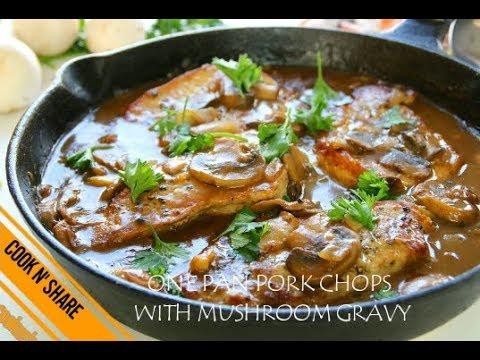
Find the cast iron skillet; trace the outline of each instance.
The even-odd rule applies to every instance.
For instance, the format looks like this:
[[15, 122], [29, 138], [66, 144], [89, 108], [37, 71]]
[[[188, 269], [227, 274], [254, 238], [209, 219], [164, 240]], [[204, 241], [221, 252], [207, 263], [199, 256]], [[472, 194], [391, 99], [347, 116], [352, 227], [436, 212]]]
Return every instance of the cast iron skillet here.
[[[216, 29], [170, 36], [101, 55], [89, 55], [64, 65], [53, 84], [26, 112], [16, 128], [8, 148], [7, 159], [7, 174], [9, 188], [19, 208], [29, 225], [63, 266], [116, 318], [127, 325], [149, 335], [163, 339], [409, 339], [437, 327], [464, 310], [477, 299], [480, 291], [480, 265], [446, 283], [414, 294], [381, 301], [320, 309], [325, 312], [323, 319], [316, 316], [316, 321], [299, 321], [292, 317], [287, 321], [271, 320], [255, 321], [250, 312], [250, 321], [232, 321], [240, 317], [236, 311], [230, 320], [220, 321], [219, 314], [227, 318], [233, 309], [228, 306], [202, 303], [165, 294], [156, 293], [98, 270], [63, 246], [41, 225], [35, 207], [36, 196], [33, 185], [39, 184], [42, 172], [55, 143], [87, 113], [118, 92], [173, 75], [211, 61], [214, 56], [232, 58], [246, 52], [261, 64], [294, 65], [314, 65], [314, 53], [320, 49], [327, 67], [370, 75], [393, 82], [411, 86], [462, 118], [468, 119], [473, 126], [480, 124], [480, 79], [478, 71], [469, 65], [442, 54], [437, 45], [435, 36], [441, 27], [438, 23], [412, 20], [405, 23], [394, 32], [383, 37], [340, 32], [333, 30], [294, 28], [236, 28]], [[190, 310], [190, 322], [186, 315], [161, 321], [144, 318], [136, 320], [135, 306], [152, 305], [179, 304], [179, 309]], [[386, 321], [384, 306], [392, 312], [399, 304], [405, 309], [410, 305], [405, 322], [401, 316], [395, 316], [393, 321]], [[364, 317], [376, 305], [383, 315], [383, 322], [376, 316], [370, 317], [367, 322], [358, 317], [360, 306]], [[215, 322], [211, 314], [208, 320], [197, 321], [201, 310], [208, 313], [211, 309], [217, 317]], [[298, 320], [314, 314], [303, 308], [294, 312]], [[282, 320], [288, 317], [289, 309], [284, 308], [277, 313]]]

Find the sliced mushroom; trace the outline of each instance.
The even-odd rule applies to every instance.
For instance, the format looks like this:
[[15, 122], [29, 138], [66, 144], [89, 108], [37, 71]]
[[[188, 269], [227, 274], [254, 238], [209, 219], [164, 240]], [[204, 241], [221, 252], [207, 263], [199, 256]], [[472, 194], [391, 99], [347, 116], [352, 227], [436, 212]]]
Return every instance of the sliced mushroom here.
[[215, 251], [210, 248], [193, 257], [190, 262], [190, 271], [194, 274], [203, 274], [207, 272], [211, 267], [216, 257]]
[[261, 180], [265, 175], [265, 161], [258, 151], [243, 143], [230, 139], [217, 139], [213, 150], [209, 152], [196, 154], [192, 159], [189, 170], [190, 175], [198, 180], [212, 185], [231, 188], [248, 186]]
[[85, 179], [85, 183], [92, 186], [99, 187], [104, 187], [111, 186], [115, 181], [115, 179], [107, 176], [92, 176]]
[[345, 139], [347, 143], [352, 149], [356, 154], [361, 154], [366, 152], [370, 152], [374, 150], [374, 135], [367, 132], [351, 131], [346, 135]]
[[199, 125], [191, 128], [191, 133], [196, 134], [210, 132], [217, 132], [240, 133], [242, 130], [241, 125], [239, 122], [232, 119], [224, 120], [215, 121]]
[[297, 187], [301, 187], [302, 183], [308, 176], [310, 172], [309, 161], [307, 157], [297, 146], [294, 145], [290, 147], [290, 151], [282, 157], [282, 160], [286, 166], [289, 176], [290, 181], [292, 181]]
[[199, 109], [187, 109], [183, 112], [179, 113], [177, 117], [177, 121], [182, 120], [188, 123], [192, 126], [202, 124], [206, 124], [214, 121], [219, 118], [220, 114], [216, 108], [210, 107]]
[[276, 81], [272, 77], [265, 73], [262, 73], [262, 77], [260, 82], [256, 84], [252, 88], [252, 92], [257, 99], [264, 100], [276, 100], [279, 91], [279, 87]]
[[415, 155], [409, 154], [393, 149], [379, 160], [381, 164], [388, 168], [394, 169], [407, 176], [416, 179], [421, 180], [429, 177], [432, 173], [431, 166], [430, 162], [422, 158]]
[[275, 208], [280, 208], [294, 214], [299, 216], [312, 215], [321, 211], [316, 204], [310, 200], [296, 201], [289, 202], [283, 199], [276, 198], [278, 199], [272, 199], [261, 201], [251, 206], [251, 210], [255, 212], [263, 212], [271, 210]]
[[448, 181], [443, 182], [433, 181], [428, 181], [417, 186], [414, 191], [413, 195], [421, 205], [425, 206], [430, 212], [442, 219], [458, 225], [465, 225], [470, 224], [476, 221], [479, 214], [479, 210], [477, 206], [479, 202], [478, 196], [465, 186]]
[[117, 180], [106, 188], [102, 193], [100, 197], [100, 200], [108, 202], [116, 195], [122, 190], [125, 188], [125, 184], [121, 179], [117, 179]]
[[[238, 92], [234, 92], [230, 93], [226, 93], [220, 96], [218, 100], [219, 105], [223, 105], [228, 109], [246, 109], [250, 108], [253, 104], [254, 98], [250, 95], [241, 96]], [[215, 102], [212, 104], [216, 104], [216, 100]]]
[[318, 242], [314, 246], [303, 248], [297, 247], [292, 250], [286, 261], [286, 265], [289, 271], [297, 277], [302, 277], [306, 281], [310, 281], [313, 285], [318, 284], [327, 285], [329, 281], [333, 281], [333, 276], [343, 274], [355, 263], [359, 256], [360, 252], [360, 243], [359, 236], [354, 232], [343, 226], [337, 226], [329, 229]]

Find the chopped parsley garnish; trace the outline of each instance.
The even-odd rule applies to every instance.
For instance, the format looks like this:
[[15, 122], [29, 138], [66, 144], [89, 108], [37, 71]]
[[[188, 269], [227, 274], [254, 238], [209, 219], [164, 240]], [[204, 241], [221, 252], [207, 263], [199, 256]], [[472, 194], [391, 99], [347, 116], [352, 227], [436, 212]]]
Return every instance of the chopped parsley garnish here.
[[258, 128], [258, 136], [260, 143], [260, 150], [266, 161], [269, 162], [278, 157], [279, 158], [289, 151], [290, 146], [297, 142], [298, 139], [292, 128], [289, 115], [288, 113], [285, 121], [282, 125], [272, 124], [261, 124]]
[[138, 160], [133, 163], [127, 162], [126, 166], [124, 171], [119, 171], [120, 176], [124, 182], [127, 187], [131, 189], [131, 195], [132, 201], [136, 203], [140, 195], [146, 191], [154, 189], [163, 178], [163, 175], [160, 173], [155, 173], [155, 172], [147, 161]]
[[366, 193], [375, 197], [377, 201], [390, 198], [389, 190], [389, 186], [387, 182], [384, 178], [379, 177], [375, 171], [369, 170], [364, 172], [359, 176], [357, 184], [357, 188], [366, 192]]
[[176, 119], [177, 115], [177, 111], [176, 111], [172, 109], [167, 109], [165, 115], [157, 120], [152, 126], [151, 129], [158, 132], [160, 137], [161, 137], [174, 130], [177, 125]]
[[153, 38], [158, 36], [170, 34], [183, 31], [219, 26], [224, 25], [220, 19], [157, 19], [153, 24], [146, 34], [147, 39]]
[[379, 300], [391, 298], [399, 295], [398, 294], [395, 290], [387, 290], [387, 288], [383, 288], [373, 294], [374, 299]]
[[314, 133], [320, 131], [328, 131], [332, 129], [333, 125], [333, 119], [331, 115], [324, 115], [323, 113], [328, 105], [328, 101], [338, 98], [339, 94], [328, 85], [323, 78], [322, 69], [322, 61], [320, 52], [317, 52], [317, 79], [315, 83], [309, 105], [310, 107], [308, 110], [304, 109], [297, 109], [294, 118], [295, 122], [305, 125], [310, 133]]
[[173, 258], [186, 258], [189, 252], [174, 243], [168, 243], [161, 240], [158, 235], [152, 227], [153, 244], [151, 249], [143, 250], [136, 252], [132, 265], [136, 268], [146, 271], [152, 276], [156, 276], [161, 279], [166, 290], [170, 293], [178, 295], [182, 292], [179, 287], [168, 275], [168, 270]]
[[78, 152], [66, 158], [65, 162], [69, 166], [80, 171], [85, 171], [92, 168], [93, 162], [93, 152], [97, 150], [103, 150], [112, 148], [112, 146], [104, 145], [96, 145], [88, 148], [84, 150]]
[[248, 261], [253, 261], [258, 259], [259, 255], [259, 244], [260, 240], [269, 230], [269, 225], [264, 222], [254, 222], [257, 216], [254, 212], [247, 208], [243, 208], [235, 217], [229, 227], [219, 236], [229, 235], [231, 247]]
[[59, 60], [82, 55], [89, 53], [86, 43], [85, 24], [85, 19], [79, 19], [79, 31], [77, 35], [77, 38], [72, 46], [65, 52], [61, 54], [49, 56], [38, 56], [40, 62], [50, 67], [53, 67], [53, 63]]
[[351, 190], [352, 198], [341, 198], [332, 203], [332, 207], [327, 214], [331, 220], [340, 221], [347, 217], [359, 223], [368, 230], [373, 230], [375, 221], [373, 211], [373, 207], [376, 202], [380, 200], [390, 198], [388, 183], [377, 175], [374, 171], [369, 170], [364, 172], [360, 175], [358, 180], [357, 189]]
[[208, 149], [213, 147], [215, 138], [230, 138], [244, 142], [248, 140], [241, 135], [225, 132], [210, 132], [194, 135], [190, 133], [190, 126], [187, 124], [181, 124], [176, 127], [175, 131], [175, 135], [169, 146], [169, 152], [171, 156], [178, 156], [187, 153], [194, 153], [199, 151]]
[[255, 83], [259, 82], [261, 78], [262, 68], [254, 63], [248, 56], [246, 53], [239, 56], [238, 61], [231, 60], [227, 61], [223, 59], [215, 58], [212, 60], [212, 64], [222, 71], [231, 80], [242, 96], [246, 94]]
[[413, 125], [416, 123], [415, 120], [407, 118], [403, 116], [398, 105], [396, 105], [384, 113], [381, 119], [382, 125], [385, 128], [390, 128], [397, 125]]
[[347, 217], [351, 218], [359, 223], [368, 230], [373, 230], [374, 225], [373, 206], [375, 202], [375, 198], [361, 190], [352, 190], [353, 197], [351, 199], [341, 198], [332, 203], [332, 207], [327, 213], [330, 219], [336, 221], [340, 221]]

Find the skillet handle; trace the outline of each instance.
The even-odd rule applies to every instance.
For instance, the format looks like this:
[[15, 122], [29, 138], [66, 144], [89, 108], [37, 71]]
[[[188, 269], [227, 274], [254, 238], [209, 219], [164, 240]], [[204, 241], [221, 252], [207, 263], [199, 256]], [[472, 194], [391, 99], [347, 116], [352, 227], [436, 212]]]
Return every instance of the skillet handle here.
[[382, 34], [382, 37], [389, 39], [398, 41], [436, 52], [443, 52], [441, 44], [443, 38], [447, 32], [450, 25], [453, 19], [407, 19], [403, 22], [392, 31], [387, 33]]

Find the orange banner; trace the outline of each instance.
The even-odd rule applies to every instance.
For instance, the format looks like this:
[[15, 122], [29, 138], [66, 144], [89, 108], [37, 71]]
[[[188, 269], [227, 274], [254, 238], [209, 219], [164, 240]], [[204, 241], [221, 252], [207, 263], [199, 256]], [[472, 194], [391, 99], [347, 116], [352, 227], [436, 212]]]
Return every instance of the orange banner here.
[[[91, 297], [80, 299], [71, 290], [75, 288], [79, 289], [78, 283], [74, 283], [75, 287], [70, 284], [64, 283], [54, 274], [60, 272], [68, 278], [70, 277], [55, 261], [52, 269], [34, 255], [28, 248], [26, 244], [15, 236], [4, 224], [0, 223], [0, 268], [2, 272], [59, 330], [69, 340], [116, 340], [129, 337], [120, 335], [111, 329], [119, 330], [119, 324], [102, 309], [102, 320], [92, 312], [92, 307], [96, 307], [97, 313], [100, 307]], [[19, 228], [22, 234], [26, 235], [24, 229]], [[0, 208], [2, 214], [6, 215], [4, 210]], [[36, 240], [29, 236], [29, 241]], [[41, 244], [34, 244], [37, 248]]]

